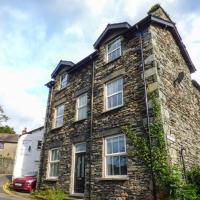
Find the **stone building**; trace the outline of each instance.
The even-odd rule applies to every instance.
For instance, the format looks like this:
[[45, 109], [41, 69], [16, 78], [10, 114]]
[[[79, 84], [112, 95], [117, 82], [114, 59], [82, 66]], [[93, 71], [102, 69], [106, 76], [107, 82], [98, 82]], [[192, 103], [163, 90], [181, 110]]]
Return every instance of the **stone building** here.
[[12, 174], [13, 169], [14, 165], [16, 151], [18, 140], [18, 136], [14, 134], [2, 133], [0, 133], [0, 174]]
[[39, 187], [56, 187], [71, 195], [85, 199], [99, 200], [124, 199], [149, 199], [152, 193], [152, 181], [151, 174], [140, 158], [127, 155], [128, 150], [134, 151], [134, 147], [129, 144], [129, 140], [122, 134], [121, 126], [131, 124], [140, 134], [146, 134], [145, 127], [147, 119], [146, 110], [150, 108], [150, 103], [145, 97], [148, 92], [157, 91], [161, 102], [162, 119], [171, 162], [178, 163], [185, 168], [191, 167], [200, 156], [200, 144], [200, 87], [197, 82], [191, 80], [191, 74], [196, 70], [192, 62], [177, 30], [175, 24], [161, 7], [157, 6], [149, 12], [145, 18], [132, 26], [127, 23], [108, 24], [103, 32], [94, 44], [95, 51], [91, 54], [76, 64], [70, 61], [61, 61], [51, 75], [53, 80], [48, 83], [49, 93], [46, 118], [43, 150], [41, 160]]

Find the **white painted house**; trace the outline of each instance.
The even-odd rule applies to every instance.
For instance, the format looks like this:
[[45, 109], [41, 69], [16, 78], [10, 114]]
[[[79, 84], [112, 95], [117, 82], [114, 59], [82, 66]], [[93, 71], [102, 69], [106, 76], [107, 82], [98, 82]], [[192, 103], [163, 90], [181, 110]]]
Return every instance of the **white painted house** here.
[[19, 136], [17, 148], [16, 152], [15, 163], [13, 173], [13, 178], [20, 177], [21, 177], [28, 174], [38, 172], [39, 168], [40, 159], [40, 155], [43, 141], [44, 129], [44, 127], [43, 126], [28, 132], [24, 131], [23, 131], [22, 135]]

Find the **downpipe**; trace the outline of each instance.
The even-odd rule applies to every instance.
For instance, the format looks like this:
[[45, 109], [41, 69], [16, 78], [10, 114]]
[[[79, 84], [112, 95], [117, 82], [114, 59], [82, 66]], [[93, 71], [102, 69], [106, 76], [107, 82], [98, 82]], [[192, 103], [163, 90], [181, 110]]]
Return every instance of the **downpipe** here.
[[[153, 167], [152, 150], [152, 140], [150, 134], [150, 120], [149, 111], [148, 100], [147, 89], [147, 85], [145, 77], [145, 69], [144, 56], [143, 43], [142, 32], [139, 32], [140, 49], [141, 57], [142, 71], [142, 75], [144, 87], [145, 99], [146, 114], [147, 120], [147, 132], [149, 145], [150, 155], [151, 174], [153, 187], [153, 196], [154, 200], [157, 200], [157, 194], [156, 196], [157, 191], [156, 190], [155, 175], [153, 171]], [[139, 30], [138, 26], [137, 29]]]

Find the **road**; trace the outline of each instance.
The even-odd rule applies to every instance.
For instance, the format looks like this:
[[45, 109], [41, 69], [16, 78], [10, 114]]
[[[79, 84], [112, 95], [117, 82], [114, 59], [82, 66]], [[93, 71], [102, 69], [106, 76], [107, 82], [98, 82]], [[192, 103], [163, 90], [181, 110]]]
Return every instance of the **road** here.
[[0, 175], [0, 199], [3, 200], [16, 200], [16, 197], [9, 195], [4, 192], [2, 188], [4, 183], [5, 183], [11, 180], [11, 176], [9, 175]]
[[[15, 195], [10, 195], [5, 193], [3, 189], [3, 184], [7, 182], [11, 181], [11, 177], [12, 179], [11, 175], [0, 175], [0, 200], [21, 200], [23, 198], [21, 197], [20, 196], [18, 197]], [[24, 200], [26, 198], [24, 197], [23, 197]]]

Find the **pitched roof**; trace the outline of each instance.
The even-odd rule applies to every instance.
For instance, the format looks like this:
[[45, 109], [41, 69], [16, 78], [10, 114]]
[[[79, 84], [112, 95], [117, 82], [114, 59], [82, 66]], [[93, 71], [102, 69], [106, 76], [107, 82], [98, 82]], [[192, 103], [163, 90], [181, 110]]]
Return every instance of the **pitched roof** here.
[[192, 80], [192, 83], [195, 88], [200, 92], [200, 85], [196, 80]]
[[17, 143], [18, 141], [18, 136], [14, 134], [0, 133], [0, 142], [13, 143]]
[[152, 15], [149, 15], [131, 27], [125, 34], [129, 34], [135, 32], [141, 32], [142, 30], [143, 29], [151, 24], [166, 28], [167, 29], [171, 32], [176, 42], [179, 47], [183, 57], [185, 60], [187, 64], [190, 71], [190, 73], [192, 73], [196, 71], [196, 69], [192, 61], [184, 44], [183, 43], [181, 36], [179, 34], [174, 22], [168, 21], [165, 20], [156, 16]]
[[97, 55], [97, 51], [95, 51], [80, 61], [76, 64], [75, 63], [74, 67], [73, 67], [69, 70], [69, 74], [70, 73], [76, 70], [80, 67], [88, 63], [94, 59]]
[[67, 68], [65, 69], [67, 70], [71, 69], [74, 65], [75, 64], [71, 61], [67, 61], [61, 60], [60, 61], [55, 69], [51, 75], [52, 78], [56, 78], [55, 77], [59, 71], [63, 68]]
[[[190, 57], [184, 44], [183, 44], [181, 36], [179, 34], [174, 22], [173, 23], [167, 14], [161, 6], [158, 6], [159, 11], [162, 11], [167, 17], [166, 19], [158, 17], [156, 12], [155, 11], [157, 10], [154, 10], [147, 16], [135, 24], [135, 25], [131, 26], [126, 22], [119, 23], [113, 24], [108, 24], [104, 31], [102, 33], [94, 44], [94, 48], [98, 48], [98, 47], [108, 33], [112, 30], [123, 30], [121, 34], [124, 35], [130, 35], [135, 33], [142, 32], [143, 29], [147, 27], [151, 24], [166, 28], [171, 32], [176, 42], [179, 47], [183, 57], [187, 64], [190, 71], [190, 73], [192, 73], [196, 71], [196, 69]], [[73, 66], [72, 66], [68, 69], [70, 73], [82, 67], [90, 61], [91, 61], [98, 55], [98, 51], [94, 51], [94, 52], [83, 59], [76, 64], [73, 63]], [[61, 61], [58, 65], [57, 67], [52, 74], [52, 78], [54, 78], [59, 70], [60, 65], [62, 65], [62, 62], [69, 62], [67, 61]]]
[[95, 50], [96, 49], [98, 48], [100, 44], [108, 33], [111, 31], [116, 30], [126, 30], [130, 28], [131, 26], [129, 23], [125, 22], [120, 22], [122, 23], [118, 23], [108, 24], [107, 26], [96, 41], [93, 46], [94, 46]]

